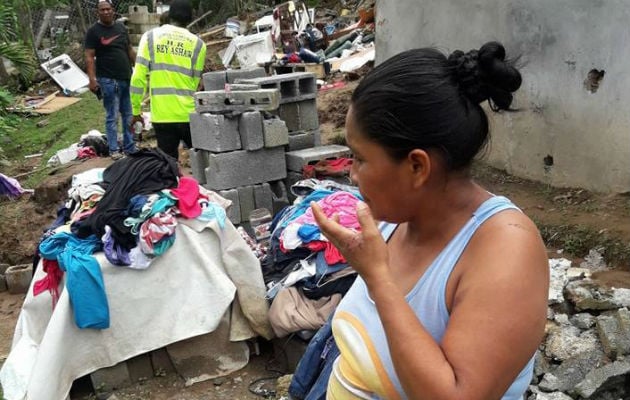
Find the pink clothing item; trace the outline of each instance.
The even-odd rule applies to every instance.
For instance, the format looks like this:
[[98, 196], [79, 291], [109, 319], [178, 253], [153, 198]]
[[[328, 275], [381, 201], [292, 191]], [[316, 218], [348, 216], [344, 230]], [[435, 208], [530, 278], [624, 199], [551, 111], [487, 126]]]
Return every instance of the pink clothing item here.
[[311, 241], [304, 246], [313, 252], [324, 251], [324, 259], [328, 265], [334, 265], [338, 263], [346, 263], [346, 259], [336, 247], [332, 243], [325, 241]]
[[78, 154], [77, 158], [80, 159], [94, 158], [98, 156], [97, 155], [95, 151], [92, 147], [82, 147], [78, 149]]
[[171, 194], [179, 200], [177, 206], [182, 216], [192, 219], [198, 217], [202, 212], [199, 202], [200, 192], [198, 183], [194, 178], [185, 176], [179, 178], [179, 184], [177, 188], [170, 190]]
[[[351, 229], [360, 230], [360, 226], [356, 214], [356, 208], [357, 204], [360, 200], [351, 193], [343, 191], [337, 191], [321, 199], [317, 203], [322, 209], [324, 213], [327, 217], [332, 217], [333, 214], [339, 214], [339, 223], [345, 227]], [[313, 216], [312, 209], [309, 207], [305, 213], [291, 222], [293, 223], [317, 225]]]

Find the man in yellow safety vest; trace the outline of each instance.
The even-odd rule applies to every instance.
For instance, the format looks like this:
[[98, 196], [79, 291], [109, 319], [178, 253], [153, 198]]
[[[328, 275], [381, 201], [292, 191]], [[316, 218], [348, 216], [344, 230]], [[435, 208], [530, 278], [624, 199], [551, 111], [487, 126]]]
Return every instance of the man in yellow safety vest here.
[[177, 159], [180, 141], [184, 141], [188, 148], [192, 147], [189, 116], [195, 109], [193, 95], [198, 88], [206, 56], [206, 44], [198, 37], [185, 28], [192, 20], [192, 7], [189, 0], [173, 0], [170, 5], [168, 13], [169, 23], [153, 29], [143, 34], [138, 47], [136, 62], [131, 79], [132, 126], [137, 122], [142, 122], [141, 104], [146, 92], [150, 92], [151, 120], [156, 135], [158, 147], [166, 153]]

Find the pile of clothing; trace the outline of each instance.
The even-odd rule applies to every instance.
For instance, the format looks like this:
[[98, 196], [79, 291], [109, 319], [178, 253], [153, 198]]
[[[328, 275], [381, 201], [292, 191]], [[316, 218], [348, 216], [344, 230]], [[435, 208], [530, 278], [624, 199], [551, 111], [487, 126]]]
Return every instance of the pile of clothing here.
[[275, 216], [271, 228], [272, 233], [267, 254], [261, 261], [263, 276], [267, 289], [267, 297], [270, 301], [269, 321], [277, 337], [283, 337], [296, 332], [309, 332], [319, 329], [326, 321], [355, 280], [357, 274], [347, 263], [342, 254], [322, 234], [314, 219], [310, 206], [311, 202], [317, 202], [327, 216], [338, 215], [340, 224], [356, 231], [360, 231], [360, 225], [356, 216], [356, 204], [362, 199], [356, 188], [329, 180], [320, 180], [312, 178], [297, 182], [291, 189], [297, 198], [294, 204], [284, 209]]
[[220, 228], [225, 226], [226, 214], [225, 209], [231, 205], [230, 201], [200, 186], [194, 178], [180, 176], [176, 161], [158, 149], [142, 149], [112, 164], [106, 169], [94, 169], [74, 176], [71, 187], [68, 192], [69, 200], [59, 209], [57, 219], [45, 232], [38, 247], [46, 276], [34, 284], [34, 296], [48, 290], [51, 294], [54, 305], [59, 296], [58, 290], [62, 277], [66, 273], [66, 287], [74, 310], [75, 322], [79, 328], [105, 329], [109, 327], [109, 309], [99, 263], [92, 254], [102, 250], [110, 264], [137, 269], [147, 269], [153, 260], [168, 250], [174, 242], [178, 218], [198, 219], [205, 222], [216, 220]]

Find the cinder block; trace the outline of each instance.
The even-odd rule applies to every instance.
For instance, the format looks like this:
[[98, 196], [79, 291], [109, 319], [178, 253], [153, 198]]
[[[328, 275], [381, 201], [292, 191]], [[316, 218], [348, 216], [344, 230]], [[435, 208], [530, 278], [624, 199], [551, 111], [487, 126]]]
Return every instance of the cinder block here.
[[189, 155], [190, 164], [194, 178], [201, 184], [206, 184], [205, 169], [208, 165], [208, 151], [199, 149], [188, 149]]
[[276, 181], [274, 182], [270, 182], [270, 188], [272, 192], [272, 207], [273, 215], [275, 215], [279, 212], [284, 208], [290, 204], [288, 194], [287, 188], [284, 181]]
[[285, 122], [278, 118], [272, 118], [263, 120], [263, 135], [264, 147], [270, 148], [274, 147], [283, 146], [289, 144], [289, 136], [287, 127]]
[[150, 23], [149, 16], [148, 6], [131, 5], [128, 9], [128, 23], [133, 24], [146, 24]]
[[289, 134], [289, 143], [286, 147], [288, 152], [306, 149], [315, 147], [316, 140], [315, 135], [316, 131], [312, 131], [308, 132], [297, 132]]
[[0, 274], [0, 292], [4, 292], [7, 291], [7, 286], [4, 274]]
[[204, 90], [205, 91], [225, 90], [224, 89], [227, 82], [226, 71], [213, 71], [202, 74], [202, 78]]
[[130, 41], [132, 44], [137, 46], [141, 40], [142, 34], [138, 33], [129, 33]]
[[242, 150], [225, 153], [209, 154], [209, 165], [206, 169], [206, 177], [207, 187], [212, 190], [221, 190], [271, 181], [286, 178], [286, 164], [283, 147], [264, 149], [253, 151], [248, 151]]
[[147, 353], [132, 358], [126, 361], [128, 370], [129, 376], [132, 382], [143, 381], [152, 378], [154, 375], [150, 357], [148, 353]]
[[266, 75], [265, 69], [261, 67], [253, 67], [255, 68], [237, 69], [229, 69], [225, 71], [227, 78], [227, 83], [238, 83], [237, 80], [242, 79], [251, 79], [265, 77]]
[[240, 115], [239, 125], [239, 129], [242, 147], [243, 149], [252, 151], [263, 148], [264, 144], [262, 116], [259, 111], [252, 111], [250, 112], [246, 112]]
[[[231, 201], [232, 201], [232, 205], [226, 210], [227, 218], [234, 224], [241, 224], [242, 218], [240, 208], [239, 195], [237, 189], [230, 189], [228, 190], [223, 190], [219, 191], [219, 195]], [[203, 186], [208, 189], [213, 190], [206, 185]]]
[[195, 108], [198, 113], [210, 112], [227, 112], [240, 113], [248, 111], [269, 111], [277, 109], [279, 105], [279, 92], [274, 89], [261, 89], [252, 91], [233, 91], [227, 92], [223, 90], [207, 91], [196, 92], [194, 96], [195, 100]]
[[254, 193], [255, 209], [264, 208], [273, 213], [273, 194], [269, 183], [262, 183], [264, 184], [254, 186]]
[[347, 157], [351, 155], [351, 151], [348, 147], [340, 145], [327, 145], [312, 148], [288, 152], [285, 154], [286, 158], [286, 165], [288, 170], [301, 173], [303, 167], [311, 162], [330, 158]]
[[165, 348], [157, 349], [149, 353], [154, 376], [160, 376], [164, 374], [174, 372], [174, 367], [169, 355]]
[[244, 221], [249, 220], [250, 212], [256, 208], [255, 204], [254, 193], [254, 188], [253, 184], [248, 186], [242, 186], [237, 188], [239, 198], [241, 214], [241, 220]]
[[257, 84], [262, 89], [278, 89], [280, 92], [280, 104], [290, 103], [306, 99], [315, 99], [317, 92], [316, 75], [309, 72], [296, 72], [251, 79], [239, 79], [235, 83]]
[[311, 130], [318, 129], [319, 125], [318, 113], [315, 99], [310, 100], [303, 100], [298, 103], [299, 115], [300, 130], [304, 130], [306, 131]]
[[313, 95], [317, 95], [317, 86], [316, 75], [312, 73], [308, 73], [302, 77], [298, 79], [299, 88], [299, 92], [300, 96], [304, 96], [312, 94]]
[[94, 390], [98, 393], [101, 392], [111, 392], [111, 391], [129, 386], [131, 382], [126, 362], [122, 362], [111, 367], [105, 368], [92, 372], [90, 376]]
[[159, 20], [155, 20], [154, 18], [150, 18], [152, 14], [149, 14], [149, 22], [136, 25], [136, 32], [146, 32], [159, 26]]
[[219, 114], [203, 113], [190, 113], [190, 126], [192, 143], [194, 148], [206, 150], [214, 152], [223, 152], [241, 149], [241, 140], [238, 127], [238, 119]]
[[229, 84], [226, 86], [226, 90], [233, 91], [245, 91], [258, 90], [258, 86], [257, 85], [245, 84]]
[[298, 103], [294, 102], [294, 103], [281, 104], [278, 109], [278, 115], [286, 124], [287, 128], [289, 132], [300, 131], [300, 123], [299, 108]]

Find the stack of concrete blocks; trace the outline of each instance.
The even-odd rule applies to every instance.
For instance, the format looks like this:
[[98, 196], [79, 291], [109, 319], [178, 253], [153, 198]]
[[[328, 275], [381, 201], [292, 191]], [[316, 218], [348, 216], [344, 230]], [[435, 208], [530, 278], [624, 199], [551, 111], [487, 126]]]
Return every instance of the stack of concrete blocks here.
[[141, 38], [142, 34], [154, 28], [159, 26], [159, 15], [155, 13], [150, 13], [147, 6], [133, 5], [129, 5], [127, 25], [129, 31], [130, 41], [133, 46], [138, 46]]
[[262, 68], [210, 72], [203, 75], [204, 91], [195, 93], [196, 112], [191, 114], [190, 119], [193, 149], [189, 151], [193, 176], [206, 188], [214, 191], [233, 202], [227, 216], [235, 225], [247, 221], [252, 210], [263, 207], [274, 213], [288, 204], [287, 191], [283, 181], [286, 177], [285, 147], [289, 142], [288, 131], [284, 122], [269, 113], [278, 109], [280, 96], [277, 89], [262, 89], [254, 85], [233, 84], [238, 78], [254, 78], [266, 74]]
[[254, 78], [240, 78], [235, 81], [239, 84], [251, 84], [256, 85], [261, 89], [277, 89], [280, 93], [280, 105], [275, 113], [286, 123], [289, 133], [288, 151], [298, 150], [320, 146], [321, 140], [316, 102], [317, 90], [316, 75], [309, 72], [296, 72], [285, 74]]

